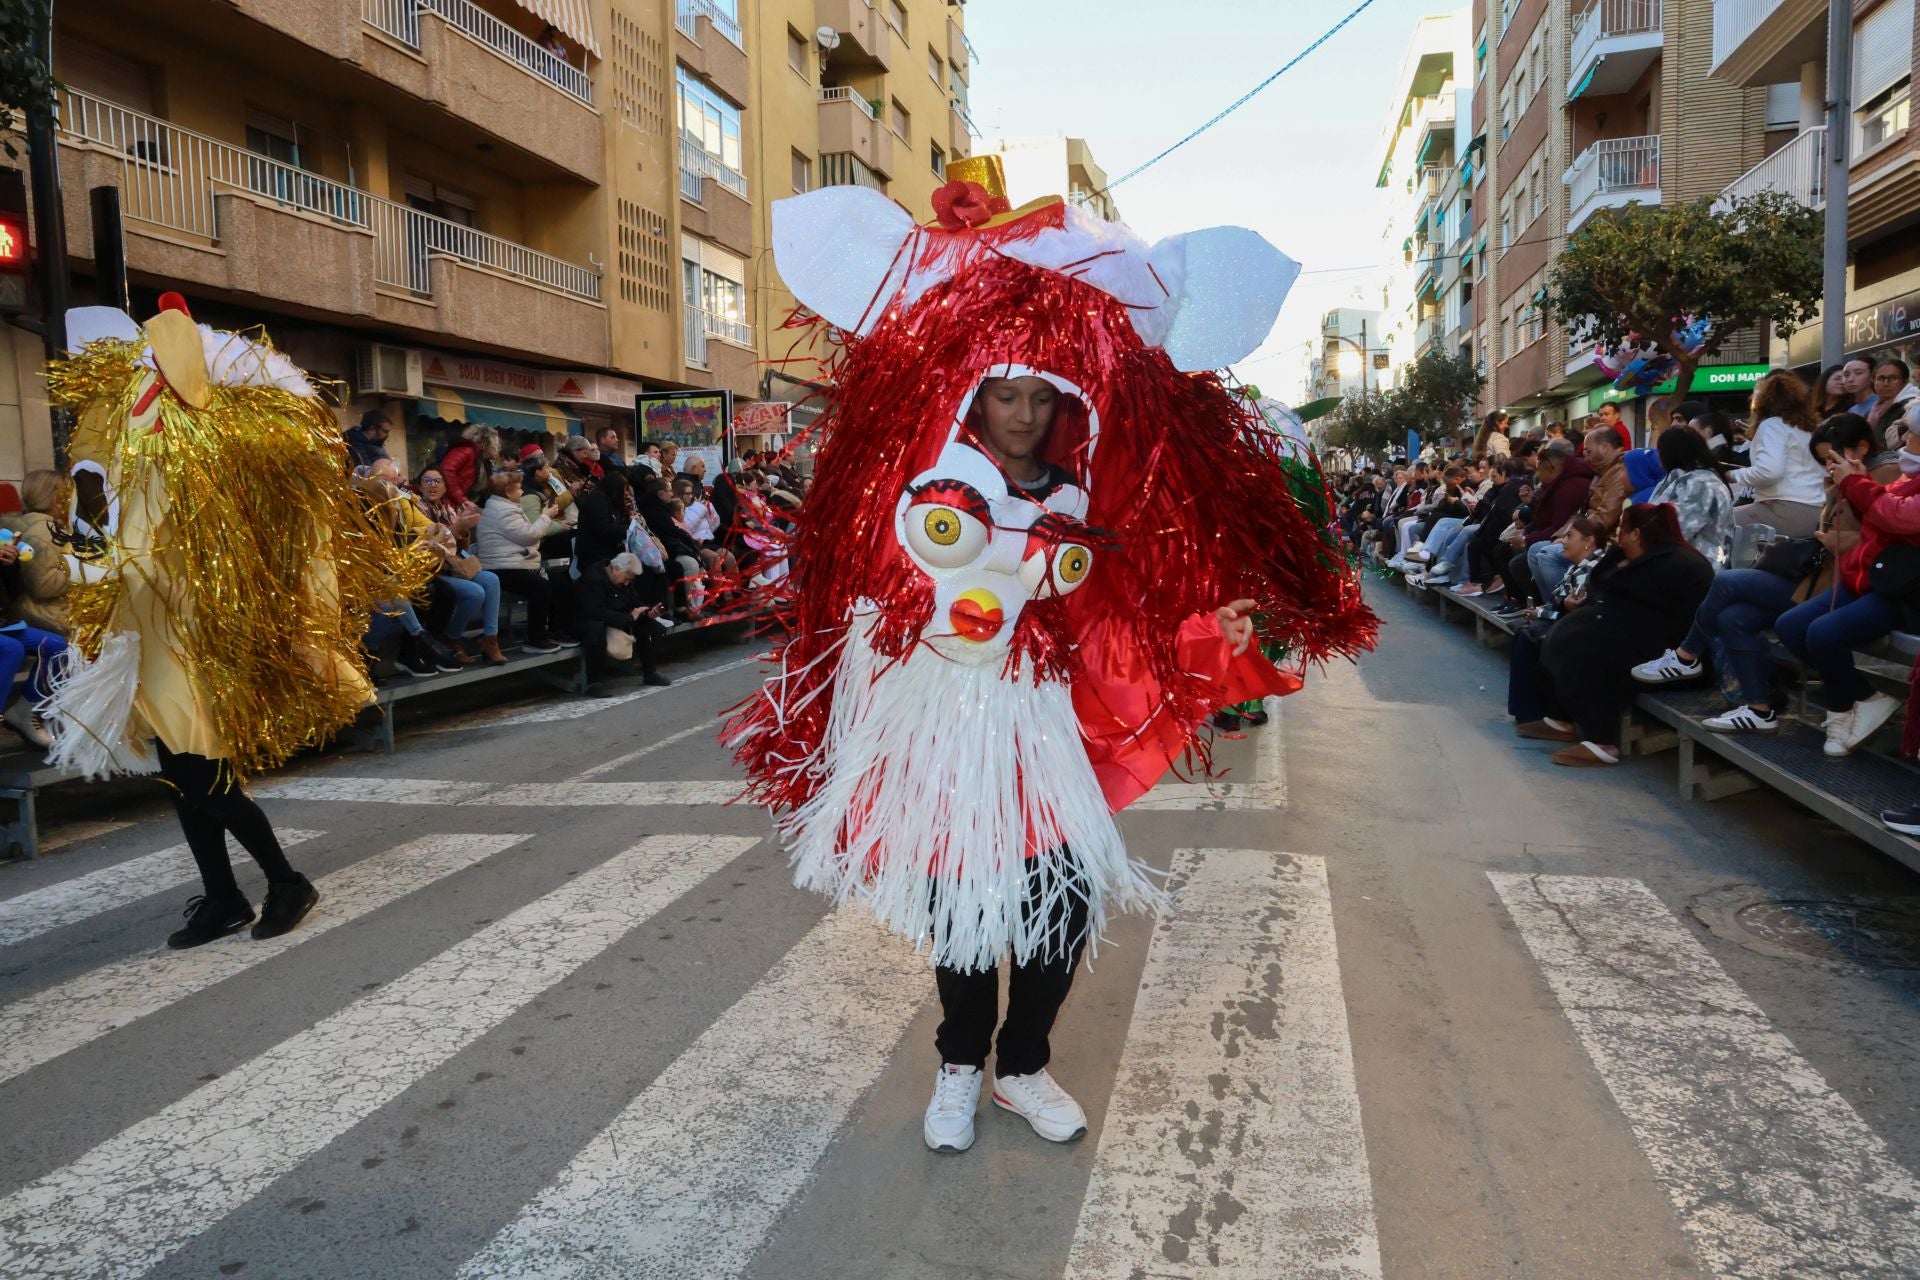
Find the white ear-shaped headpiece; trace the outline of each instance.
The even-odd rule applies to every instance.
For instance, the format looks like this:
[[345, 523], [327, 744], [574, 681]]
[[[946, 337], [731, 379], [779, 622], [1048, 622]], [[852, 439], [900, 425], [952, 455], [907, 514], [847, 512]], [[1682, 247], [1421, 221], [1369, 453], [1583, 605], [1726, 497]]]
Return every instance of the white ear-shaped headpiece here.
[[1161, 239], [1150, 251], [1150, 262], [1172, 296], [1161, 310], [1172, 313], [1159, 343], [1176, 368], [1186, 371], [1218, 369], [1247, 357], [1266, 338], [1301, 267], [1256, 233], [1241, 227], [1221, 226]]
[[145, 342], [145, 335], [139, 324], [126, 312], [117, 308], [105, 306], [71, 307], [66, 313], [67, 342], [69, 351], [77, 352], [90, 343], [104, 339]]
[[916, 226], [905, 208], [878, 192], [857, 186], [831, 186], [775, 202], [772, 207], [772, 244], [779, 274], [798, 301], [838, 328], [863, 334], [869, 332], [906, 278], [906, 245]]

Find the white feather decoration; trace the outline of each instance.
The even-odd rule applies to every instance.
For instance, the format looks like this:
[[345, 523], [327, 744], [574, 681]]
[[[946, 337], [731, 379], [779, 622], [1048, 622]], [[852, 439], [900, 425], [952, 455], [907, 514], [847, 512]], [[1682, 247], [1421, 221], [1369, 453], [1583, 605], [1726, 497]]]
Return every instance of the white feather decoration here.
[[779, 819], [798, 884], [842, 902], [858, 900], [884, 925], [931, 951], [936, 964], [967, 970], [988, 969], [1010, 955], [1018, 962], [1064, 954], [1078, 939], [1066, 936], [1061, 898], [1070, 893], [1086, 899], [1088, 938], [1098, 940], [1110, 910], [1156, 910], [1165, 899], [1147, 865], [1129, 859], [1083, 745], [1068, 685], [1006, 675], [1002, 663], [960, 664], [921, 644], [899, 662], [876, 653], [868, 639], [878, 614], [856, 613], [840, 662], [826, 737], [812, 765], [825, 781], [810, 801]]
[[38, 709], [54, 741], [48, 762], [91, 778], [105, 778], [115, 773], [144, 774], [156, 772], [159, 763], [149, 741], [128, 737], [140, 671], [140, 636], [135, 632], [119, 631], [106, 636], [98, 658], [89, 662], [77, 649], [69, 649], [51, 683], [52, 693]]

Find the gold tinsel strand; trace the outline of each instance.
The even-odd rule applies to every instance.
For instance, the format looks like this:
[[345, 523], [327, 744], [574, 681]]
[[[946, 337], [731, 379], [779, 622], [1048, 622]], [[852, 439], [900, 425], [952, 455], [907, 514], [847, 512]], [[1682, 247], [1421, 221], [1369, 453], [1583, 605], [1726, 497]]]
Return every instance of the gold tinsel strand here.
[[[348, 453], [326, 404], [273, 386], [215, 386], [208, 407], [199, 411], [163, 392], [157, 430], [129, 433], [125, 428], [143, 372], [137, 343], [96, 343], [48, 370], [50, 399], [74, 409], [104, 409], [103, 457], [125, 495], [139, 491], [156, 471], [168, 497], [168, 512], [147, 548], [113, 544], [106, 555], [104, 581], [73, 586], [70, 595], [74, 642], [91, 658], [115, 625], [123, 575], [137, 574], [164, 585], [175, 603], [170, 637], [142, 637], [146, 644], [170, 642], [176, 647], [233, 769], [240, 777], [278, 765], [302, 748], [321, 743], [357, 716], [367, 700], [356, 673], [373, 602], [419, 595], [433, 572], [432, 556], [422, 546], [398, 547], [383, 517], [356, 494], [348, 481]], [[310, 571], [329, 562], [336, 581], [332, 595], [310, 590]]]

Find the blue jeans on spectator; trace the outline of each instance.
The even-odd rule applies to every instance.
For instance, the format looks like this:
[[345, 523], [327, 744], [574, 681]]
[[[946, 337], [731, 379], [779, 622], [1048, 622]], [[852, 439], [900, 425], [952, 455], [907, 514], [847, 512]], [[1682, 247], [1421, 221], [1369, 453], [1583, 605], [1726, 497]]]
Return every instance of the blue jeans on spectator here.
[[1528, 548], [1527, 561], [1536, 583], [1542, 601], [1550, 601], [1554, 590], [1572, 566], [1560, 544], [1554, 540], [1544, 539]]
[[37, 705], [49, 696], [50, 667], [54, 659], [65, 652], [68, 646], [66, 639], [57, 634], [23, 626], [0, 632], [0, 691], [0, 705], [9, 705], [14, 699], [13, 682], [30, 652], [37, 654], [39, 659], [26, 684], [26, 693], [30, 703]]
[[1858, 672], [1853, 661], [1854, 649], [1890, 634], [1901, 622], [1901, 606], [1889, 598], [1870, 591], [1858, 597], [1838, 583], [1835, 588], [1785, 612], [1775, 623], [1775, 634], [1786, 647], [1818, 672], [1824, 684], [1826, 705], [1831, 712], [1846, 712], [1875, 691]]
[[1716, 573], [1713, 583], [1680, 647], [1697, 660], [1707, 657], [1712, 640], [1718, 638], [1727, 652], [1743, 700], [1750, 705], [1766, 705], [1770, 702], [1772, 661], [1769, 646], [1762, 633], [1793, 606], [1794, 584], [1781, 576], [1756, 569], [1739, 569]]
[[411, 603], [405, 600], [377, 602], [373, 607], [364, 646], [370, 652], [377, 653], [398, 631], [414, 637], [421, 635], [424, 629]]
[[470, 580], [451, 573], [441, 575], [441, 580], [453, 594], [455, 602], [445, 633], [456, 639], [464, 635], [477, 613], [481, 615], [483, 635], [491, 637], [498, 634], [500, 599], [500, 583], [495, 573], [482, 569]]
[[1431, 564], [1446, 563], [1450, 569], [1449, 576], [1456, 581], [1466, 581], [1468, 576], [1468, 547], [1479, 528], [1451, 519], [1440, 522], [1441, 526], [1453, 526], [1442, 530], [1436, 525], [1436, 536], [1428, 541], [1434, 555]]

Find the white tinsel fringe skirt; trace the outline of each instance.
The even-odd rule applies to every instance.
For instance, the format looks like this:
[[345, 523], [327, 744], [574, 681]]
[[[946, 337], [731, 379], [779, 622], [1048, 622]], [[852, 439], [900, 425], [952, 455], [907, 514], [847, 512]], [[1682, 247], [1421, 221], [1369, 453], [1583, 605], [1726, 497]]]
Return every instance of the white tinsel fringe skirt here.
[[[1129, 858], [1083, 745], [1067, 684], [1008, 676], [1000, 657], [976, 664], [955, 660], [922, 643], [898, 661], [878, 654], [868, 640], [876, 614], [859, 613], [840, 652], [827, 734], [810, 767], [825, 779], [808, 802], [778, 818], [798, 884], [842, 902], [857, 901], [887, 927], [930, 951], [935, 964], [963, 970], [989, 969], [1010, 955], [1017, 963], [1074, 954], [1083, 941], [1098, 940], [1110, 911], [1158, 909], [1163, 896], [1150, 867]], [[1069, 896], [1085, 900], [1085, 914], [1070, 910]], [[1088, 937], [1068, 936], [1078, 916]]]

